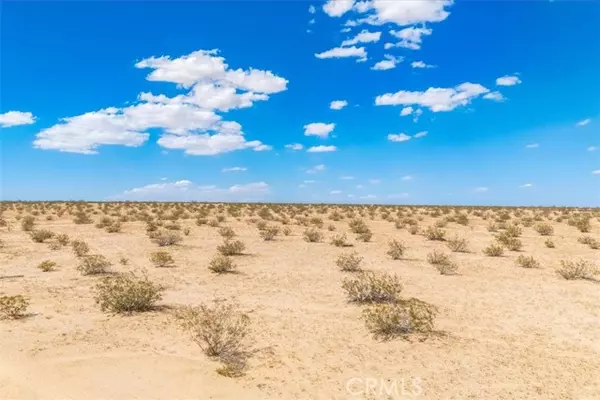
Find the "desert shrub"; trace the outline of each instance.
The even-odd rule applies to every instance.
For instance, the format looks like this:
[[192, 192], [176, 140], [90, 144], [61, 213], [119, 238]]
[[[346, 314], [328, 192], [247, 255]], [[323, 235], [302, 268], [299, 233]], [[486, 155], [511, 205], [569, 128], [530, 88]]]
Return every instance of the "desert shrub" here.
[[44, 229], [39, 229], [41, 230], [34, 230], [30, 231], [30, 236], [33, 241], [37, 243], [42, 243], [46, 240], [51, 238], [54, 237], [54, 233], [48, 230]]
[[525, 268], [538, 268], [540, 267], [540, 263], [532, 256], [527, 256], [521, 255], [517, 258], [516, 262], [517, 266], [519, 266]]
[[182, 240], [180, 235], [176, 233], [166, 232], [160, 232], [153, 236], [153, 242], [157, 244], [158, 246], [163, 247], [179, 244]]
[[446, 243], [449, 249], [453, 252], [468, 252], [468, 242], [465, 238], [461, 238], [461, 237], [456, 236], [448, 240], [447, 243]]
[[442, 229], [437, 227], [430, 226], [425, 230], [424, 234], [427, 238], [429, 240], [437, 241], [441, 241], [445, 240], [445, 236], [446, 232]]
[[159, 252], [155, 252], [151, 253], [150, 260], [156, 267], [170, 267], [174, 265], [174, 261], [172, 256], [168, 252], [162, 251], [157, 251]]
[[339, 234], [332, 236], [331, 241], [330, 243], [335, 246], [338, 247], [342, 247], [347, 246], [347, 238], [346, 234]]
[[229, 240], [235, 237], [236, 235], [235, 231], [230, 227], [223, 227], [218, 230], [219, 235], [223, 237], [224, 239]]
[[560, 261], [561, 267], [555, 271], [565, 279], [570, 280], [580, 279], [584, 279], [593, 280], [594, 276], [598, 274], [597, 268], [591, 263], [583, 259], [577, 261], [563, 260]]
[[275, 239], [275, 238], [279, 233], [279, 228], [276, 226], [267, 226], [266, 228], [260, 231], [259, 230], [259, 234], [264, 241], [271, 241]]
[[402, 300], [393, 303], [383, 304], [375, 304], [365, 309], [362, 316], [368, 329], [373, 333], [376, 338], [390, 339], [396, 336], [400, 336], [415, 333], [428, 333], [433, 331], [435, 318], [438, 312], [437, 308], [430, 304], [414, 298]]
[[549, 238], [547, 238], [544, 243], [545, 243], [546, 247], [549, 248], [555, 248], [555, 244], [554, 241]]
[[72, 240], [71, 243], [72, 249], [76, 256], [78, 257], [82, 257], [88, 254], [90, 250], [89, 247], [85, 241], [81, 240]]
[[343, 271], [352, 272], [360, 271], [363, 258], [359, 256], [357, 252], [353, 252], [351, 253], [341, 254], [336, 261], [336, 265]]
[[318, 230], [314, 228], [311, 228], [304, 231], [303, 236], [304, 240], [308, 242], [318, 242], [322, 241], [323, 237], [322, 233]]
[[354, 302], [365, 303], [376, 302], [380, 303], [397, 301], [403, 288], [397, 276], [384, 273], [382, 274], [376, 274], [372, 272], [362, 272], [356, 277], [348, 278], [343, 281], [342, 286], [350, 300]]
[[21, 220], [21, 228], [22, 230], [27, 232], [32, 231], [35, 225], [35, 217], [29, 215], [24, 217]]
[[69, 236], [66, 234], [60, 234], [56, 235], [56, 240], [61, 246], [65, 246], [69, 244]]
[[385, 253], [388, 255], [394, 260], [396, 260], [401, 259], [404, 254], [406, 250], [406, 245], [402, 242], [398, 240], [394, 239], [388, 242], [388, 251]]
[[99, 304], [102, 311], [106, 311], [114, 313], [126, 313], [150, 311], [154, 308], [156, 302], [162, 299], [163, 287], [150, 281], [144, 273], [140, 278], [133, 273], [128, 273], [104, 278], [96, 287], [95, 302]]
[[451, 261], [450, 257], [446, 254], [436, 250], [432, 251], [434, 252], [428, 253], [427, 258], [428, 263], [432, 264], [433, 265], [446, 264], [451, 263]]
[[292, 232], [291, 228], [286, 226], [287, 227], [284, 227], [282, 231], [285, 236], [289, 236]]
[[0, 296], [0, 319], [15, 319], [23, 317], [29, 305], [29, 300], [21, 295], [16, 295], [12, 296]]
[[241, 255], [245, 249], [245, 244], [239, 240], [225, 240], [222, 244], [217, 247], [217, 250], [223, 255], [228, 256], [237, 255]]
[[504, 251], [504, 247], [501, 245], [492, 243], [487, 247], [483, 250], [484, 254], [485, 254], [491, 257], [499, 257], [503, 255]]
[[554, 229], [553, 226], [548, 223], [537, 223], [539, 224], [535, 225], [535, 229], [540, 235], [545, 236], [550, 236], [554, 233]]
[[109, 260], [103, 255], [93, 254], [95, 255], [86, 255], [81, 258], [80, 263], [77, 267], [77, 270], [81, 272], [83, 276], [84, 275], [91, 275], [102, 274], [107, 273], [109, 268], [111, 264]]
[[228, 256], [220, 254], [214, 257], [209, 263], [208, 268], [212, 271], [219, 274], [226, 273], [230, 273], [234, 271], [237, 267], [232, 258]]
[[45, 260], [38, 265], [38, 268], [44, 272], [49, 272], [57, 268], [57, 263], [53, 261], [47, 260]]

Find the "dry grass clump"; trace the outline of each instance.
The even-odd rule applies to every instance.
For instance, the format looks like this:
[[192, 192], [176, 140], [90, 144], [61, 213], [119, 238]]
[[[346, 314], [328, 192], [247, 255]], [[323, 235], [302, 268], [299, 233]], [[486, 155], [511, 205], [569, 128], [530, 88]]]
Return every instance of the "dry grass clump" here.
[[158, 232], [152, 238], [153, 242], [157, 244], [158, 246], [163, 247], [175, 245], [181, 242], [183, 240], [179, 234], [170, 232]]
[[400, 300], [394, 303], [382, 304], [376, 304], [365, 309], [362, 316], [368, 329], [374, 334], [375, 338], [387, 340], [397, 336], [402, 336], [414, 333], [428, 333], [433, 331], [435, 318], [438, 312], [436, 307], [423, 301], [413, 298], [405, 300]]
[[80, 263], [77, 267], [77, 270], [81, 272], [82, 275], [93, 275], [104, 274], [108, 272], [111, 265], [111, 263], [105, 256], [97, 254], [92, 255], [86, 255], [81, 258]]
[[24, 217], [21, 220], [21, 229], [26, 232], [32, 231], [35, 225], [35, 217], [29, 215]]
[[394, 239], [393, 239], [388, 242], [388, 251], [385, 253], [388, 255], [394, 260], [398, 260], [401, 259], [405, 252], [407, 247], [404, 243], [398, 240]]
[[96, 285], [96, 294], [95, 299], [96, 303], [100, 305], [101, 310], [116, 313], [126, 313], [150, 311], [154, 308], [156, 302], [162, 299], [163, 287], [150, 281], [144, 273], [140, 278], [131, 272], [126, 274], [121, 274], [114, 276], [104, 278], [100, 283]]
[[468, 252], [468, 242], [465, 238], [457, 237], [459, 236], [455, 236], [452, 238], [447, 240], [446, 244], [451, 251], [454, 252]]
[[32, 240], [37, 243], [43, 243], [45, 240], [50, 239], [54, 237], [54, 233], [49, 230], [45, 229], [42, 229], [38, 230], [33, 230], [29, 233]]
[[208, 268], [212, 271], [219, 274], [228, 273], [234, 272], [237, 267], [232, 258], [221, 254], [214, 257], [209, 263]]
[[396, 275], [391, 275], [386, 273], [378, 274], [371, 272], [361, 272], [358, 276], [351, 278], [347, 278], [342, 282], [342, 287], [351, 301], [361, 303], [377, 303], [394, 302], [398, 300], [403, 287]]
[[217, 249], [221, 254], [226, 256], [241, 255], [245, 249], [245, 244], [239, 240], [225, 240], [222, 244], [217, 247]]
[[48, 260], [45, 260], [38, 265], [38, 268], [44, 272], [49, 272], [55, 270], [57, 266], [58, 266], [56, 262]]
[[553, 240], [549, 238], [547, 238], [544, 242], [545, 246], [548, 248], [555, 248], [555, 244]]
[[77, 257], [82, 257], [88, 254], [90, 250], [89, 247], [85, 241], [81, 240], [74, 240], [72, 241], [71, 242], [71, 246], [73, 251]]
[[598, 269], [591, 263], [583, 259], [577, 261], [563, 260], [560, 261], [561, 267], [555, 271], [566, 280], [572, 280], [579, 279], [594, 280], [596, 275], [599, 273]]
[[279, 227], [275, 226], [266, 226], [264, 229], [259, 231], [259, 234], [264, 241], [273, 241], [278, 234], [279, 234]]
[[164, 251], [157, 251], [159, 252], [155, 252], [151, 253], [150, 260], [156, 267], [170, 267], [174, 265], [174, 260], [172, 256], [168, 252]]
[[539, 224], [535, 225], [535, 229], [540, 235], [545, 236], [549, 236], [553, 235], [554, 231], [554, 230], [553, 226], [548, 223], [537, 223]]
[[517, 266], [519, 266], [525, 268], [540, 268], [540, 263], [532, 256], [527, 256], [521, 255], [517, 258], [516, 262]]
[[446, 231], [438, 227], [430, 226], [425, 230], [424, 234], [427, 238], [428, 240], [437, 241], [444, 241], [445, 237]]
[[503, 255], [504, 253], [504, 248], [502, 245], [491, 243], [488, 247], [484, 248], [483, 252], [488, 256], [493, 257], [499, 257]]
[[338, 234], [331, 237], [331, 244], [337, 247], [344, 247], [348, 245], [347, 242], [347, 238], [346, 234]]
[[323, 234], [318, 230], [314, 228], [309, 228], [303, 232], [303, 237], [306, 242], [309, 242], [314, 243], [322, 241], [323, 237]]
[[353, 252], [351, 253], [341, 254], [336, 261], [336, 265], [343, 271], [350, 272], [356, 272], [361, 270], [361, 265], [363, 261], [363, 257], [359, 256], [357, 252]]
[[230, 227], [223, 227], [218, 230], [219, 235], [223, 237], [224, 239], [229, 240], [233, 239], [236, 235], [235, 231]]
[[15, 295], [13, 296], [0, 296], [0, 319], [16, 319], [24, 317], [27, 309], [29, 305], [29, 300], [21, 295]]

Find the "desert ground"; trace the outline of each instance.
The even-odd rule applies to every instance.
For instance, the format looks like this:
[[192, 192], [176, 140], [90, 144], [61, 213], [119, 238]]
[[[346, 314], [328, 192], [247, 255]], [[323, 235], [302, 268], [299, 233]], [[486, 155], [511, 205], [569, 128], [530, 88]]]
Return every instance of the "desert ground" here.
[[[0, 399], [385, 399], [408, 398], [445, 399], [600, 399], [600, 286], [597, 271], [600, 249], [600, 213], [599, 209], [544, 208], [160, 203], [4, 202], [0, 226]], [[98, 300], [102, 282], [110, 283], [122, 276], [143, 279], [161, 290], [144, 309], [110, 308]], [[352, 297], [348, 282], [367, 276], [380, 277], [385, 296], [363, 300]], [[212, 335], [231, 335], [237, 349], [211, 355], [202, 336], [208, 329]], [[209, 310], [230, 305], [233, 313], [216, 317], [225, 329], [220, 331], [198, 311], [201, 304]], [[411, 297], [436, 310], [424, 326], [414, 319]], [[222, 246], [239, 240], [246, 246], [239, 254], [217, 257]], [[378, 326], [367, 323], [368, 310], [380, 317]], [[354, 254], [354, 265], [349, 268], [339, 256]], [[237, 328], [244, 333], [236, 337], [227, 318], [238, 322]], [[133, 295], [125, 289], [107, 294]], [[395, 252], [388, 251], [395, 239]]]

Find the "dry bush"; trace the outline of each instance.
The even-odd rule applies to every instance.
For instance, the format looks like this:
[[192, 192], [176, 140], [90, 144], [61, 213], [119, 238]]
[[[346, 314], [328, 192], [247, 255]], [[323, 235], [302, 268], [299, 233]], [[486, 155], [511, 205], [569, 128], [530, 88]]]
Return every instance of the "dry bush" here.
[[88, 254], [90, 250], [89, 247], [85, 241], [81, 240], [72, 240], [71, 243], [72, 249], [76, 256], [78, 257], [82, 257]]
[[29, 233], [32, 240], [37, 243], [43, 243], [45, 240], [50, 239], [54, 237], [54, 233], [48, 230], [44, 229], [39, 229], [41, 230], [33, 230]]
[[437, 316], [438, 310], [435, 306], [417, 299], [412, 298], [405, 300], [400, 300], [393, 303], [372, 305], [363, 311], [363, 318], [368, 329], [374, 334], [375, 338], [379, 338], [387, 340], [397, 336], [401, 336], [413, 333], [428, 333], [433, 331], [435, 318]]
[[483, 250], [484, 254], [485, 254], [491, 257], [499, 257], [503, 255], [504, 253], [504, 248], [503, 246], [498, 244], [492, 243], [487, 247]]
[[535, 229], [540, 235], [545, 236], [549, 236], [553, 235], [554, 231], [554, 230], [553, 226], [548, 223], [537, 223], [539, 224], [535, 225]]
[[218, 230], [219, 235], [223, 237], [224, 239], [229, 240], [235, 237], [236, 235], [235, 231], [230, 227], [223, 227]]
[[275, 238], [279, 233], [279, 228], [276, 226], [268, 226], [264, 229], [259, 231], [259, 234], [264, 241], [271, 241], [275, 239]]
[[157, 251], [159, 252], [155, 252], [151, 253], [150, 260], [156, 267], [170, 267], [174, 265], [174, 261], [172, 256], [168, 252], [162, 251]]
[[32, 231], [35, 225], [35, 217], [29, 215], [24, 217], [21, 220], [21, 228], [22, 230], [27, 232]]
[[373, 234], [370, 230], [366, 230], [357, 234], [356, 239], [363, 242], [369, 242], [371, 239], [373, 235]]
[[385, 253], [388, 255], [394, 260], [398, 260], [401, 259], [405, 252], [407, 247], [404, 243], [398, 240], [394, 239], [393, 239], [388, 242], [388, 251]]
[[516, 265], [525, 268], [538, 268], [540, 267], [540, 263], [532, 256], [528, 256], [520, 255], [516, 260]]
[[397, 276], [385, 273], [381, 274], [376, 274], [372, 272], [362, 272], [356, 277], [344, 279], [342, 286], [351, 302], [366, 303], [375, 302], [380, 303], [397, 301], [403, 288]]
[[20, 295], [16, 295], [12, 296], [0, 296], [0, 319], [16, 319], [24, 317], [27, 309], [29, 305], [29, 301], [24, 296]]
[[77, 270], [81, 272], [82, 275], [91, 275], [104, 274], [108, 272], [111, 265], [110, 261], [103, 255], [96, 254], [94, 255], [86, 255], [81, 258], [80, 263], [77, 267]]
[[126, 313], [150, 311], [154, 308], [156, 302], [162, 299], [163, 287], [149, 280], [145, 273], [140, 278], [131, 272], [126, 274], [121, 274], [114, 276], [104, 278], [96, 287], [95, 302], [100, 305], [102, 311], [106, 311], [114, 313]]
[[347, 242], [347, 238], [346, 234], [338, 234], [331, 237], [331, 244], [337, 247], [344, 247], [348, 245]]
[[309, 228], [303, 232], [303, 237], [305, 241], [314, 243], [322, 241], [323, 237], [323, 234], [318, 230], [314, 228]]
[[561, 267], [555, 271], [565, 279], [570, 280], [581, 279], [594, 280], [595, 275], [599, 273], [598, 269], [591, 263], [583, 259], [577, 261], [563, 260], [560, 261]]
[[245, 244], [239, 240], [225, 240], [222, 244], [217, 247], [217, 250], [222, 254], [226, 256], [241, 255], [245, 249]]
[[176, 233], [166, 232], [159, 232], [153, 236], [153, 242], [156, 243], [159, 247], [164, 247], [179, 244], [182, 240], [180, 235]]
[[547, 248], [555, 248], [555, 244], [553, 240], [549, 238], [547, 238], [544, 243]]
[[428, 240], [439, 241], [444, 241], [446, 232], [442, 229], [437, 227], [430, 226], [425, 230], [424, 234], [427, 238]]
[[69, 236], [66, 234], [60, 234], [56, 235], [56, 240], [61, 246], [65, 246], [69, 244]]
[[228, 273], [234, 272], [237, 267], [232, 258], [225, 255], [220, 254], [215, 256], [209, 263], [208, 268], [212, 271], [219, 274]]
[[468, 252], [468, 241], [464, 238], [459, 237], [457, 236], [452, 237], [454, 238], [448, 239], [447, 243], [446, 243], [449, 249], [453, 252]]
[[57, 263], [53, 261], [47, 260], [45, 260], [38, 265], [38, 268], [44, 272], [49, 272], [57, 268]]
[[356, 251], [351, 253], [341, 254], [336, 261], [336, 265], [343, 271], [350, 272], [356, 272], [361, 270], [361, 265], [363, 261], [363, 257], [360, 257]]

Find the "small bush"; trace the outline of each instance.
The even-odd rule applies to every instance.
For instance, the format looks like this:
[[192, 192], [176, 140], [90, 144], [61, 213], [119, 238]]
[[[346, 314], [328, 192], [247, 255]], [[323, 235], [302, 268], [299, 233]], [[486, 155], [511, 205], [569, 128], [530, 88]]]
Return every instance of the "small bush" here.
[[45, 260], [38, 265], [38, 268], [44, 272], [49, 272], [57, 268], [57, 263], [49, 260]]
[[209, 263], [208, 268], [212, 271], [219, 274], [225, 273], [229, 273], [233, 272], [236, 268], [236, 264], [234, 262], [232, 258], [225, 255], [216, 255]]
[[308, 242], [312, 242], [313, 243], [322, 241], [323, 237], [322, 233], [318, 230], [314, 228], [311, 228], [304, 231], [303, 236], [304, 240]]
[[32, 216], [26, 216], [21, 219], [21, 229], [26, 232], [32, 231], [35, 225], [35, 218]]
[[163, 251], [157, 251], [159, 252], [155, 252], [151, 253], [150, 259], [153, 264], [157, 267], [170, 267], [174, 265], [174, 261], [172, 256], [167, 252]]
[[390, 256], [393, 260], [397, 260], [401, 259], [404, 254], [406, 250], [406, 245], [402, 242], [398, 240], [394, 239], [390, 241], [389, 240], [388, 246], [389, 248], [386, 254]]
[[245, 249], [245, 244], [239, 240], [225, 240], [222, 244], [217, 247], [217, 250], [222, 254], [226, 256], [241, 255]]
[[336, 265], [343, 271], [352, 272], [361, 271], [361, 265], [363, 261], [363, 257], [360, 257], [357, 252], [351, 252], [353, 253], [341, 254], [336, 261]]
[[383, 304], [377, 304], [366, 308], [363, 312], [363, 318], [368, 329], [373, 333], [376, 338], [390, 339], [396, 336], [400, 336], [415, 333], [428, 333], [433, 331], [435, 318], [438, 312], [437, 307], [417, 299], [412, 298], [407, 300], [401, 300], [395, 303]]
[[439, 241], [444, 241], [446, 232], [442, 229], [437, 227], [429, 226], [424, 233], [428, 240]]
[[153, 239], [154, 243], [161, 247], [164, 247], [179, 244], [182, 240], [180, 235], [176, 233], [160, 232], [155, 235]]
[[483, 250], [484, 254], [485, 254], [491, 257], [499, 257], [503, 255], [504, 253], [504, 247], [498, 244], [491, 244]]
[[230, 227], [223, 227], [218, 230], [219, 235], [223, 237], [224, 239], [229, 240], [235, 237], [236, 235], [235, 231]]
[[13, 296], [0, 296], [0, 319], [17, 319], [23, 317], [29, 305], [29, 301], [24, 296], [20, 295], [15, 295]]
[[598, 274], [597, 268], [591, 263], [585, 260], [581, 259], [575, 262], [574, 261], [560, 260], [561, 267], [555, 271], [565, 279], [569, 280], [582, 279], [593, 280], [594, 276]]
[[89, 247], [86, 242], [85, 242], [81, 240], [72, 240], [71, 243], [72, 249], [76, 256], [78, 257], [82, 257], [88, 254], [90, 250]]
[[550, 236], [554, 233], [554, 229], [553, 226], [547, 223], [537, 223], [539, 224], [535, 225], [535, 229], [540, 235], [545, 236]]
[[276, 226], [268, 226], [264, 229], [259, 231], [259, 234], [264, 241], [271, 241], [275, 239], [275, 238], [279, 233], [279, 228]]
[[553, 240], [549, 238], [547, 238], [544, 243], [545, 243], [546, 247], [549, 248], [555, 248], [555, 244]]
[[46, 240], [51, 238], [54, 237], [54, 233], [48, 230], [42, 229], [40, 230], [36, 230], [30, 231], [30, 236], [33, 241], [37, 243], [42, 243]]
[[447, 241], [447, 245], [449, 249], [453, 252], [468, 252], [468, 241], [464, 238], [460, 238], [462, 237], [455, 236]]
[[533, 256], [527, 256], [521, 255], [517, 258], [516, 262], [517, 266], [519, 266], [525, 268], [538, 268], [540, 267], [540, 263], [536, 260], [535, 260]]
[[109, 268], [111, 264], [107, 258], [102, 255], [86, 255], [81, 258], [80, 264], [77, 266], [77, 270], [81, 272], [83, 276], [84, 275], [94, 275], [107, 273]]
[[376, 303], [393, 302], [398, 300], [403, 287], [396, 275], [382, 274], [376, 274], [372, 272], [363, 272], [355, 278], [348, 278], [343, 281], [342, 286], [350, 300], [354, 302], [363, 303], [378, 302]]
[[339, 234], [332, 236], [331, 241], [330, 243], [335, 246], [338, 247], [343, 247], [347, 246], [347, 238], [346, 234]]
[[102, 311], [106, 311], [114, 313], [126, 313], [150, 311], [154, 308], [155, 303], [162, 298], [163, 287], [150, 281], [145, 274], [140, 278], [133, 273], [129, 273], [104, 278], [96, 287], [96, 294], [95, 299], [96, 303], [100, 305]]

